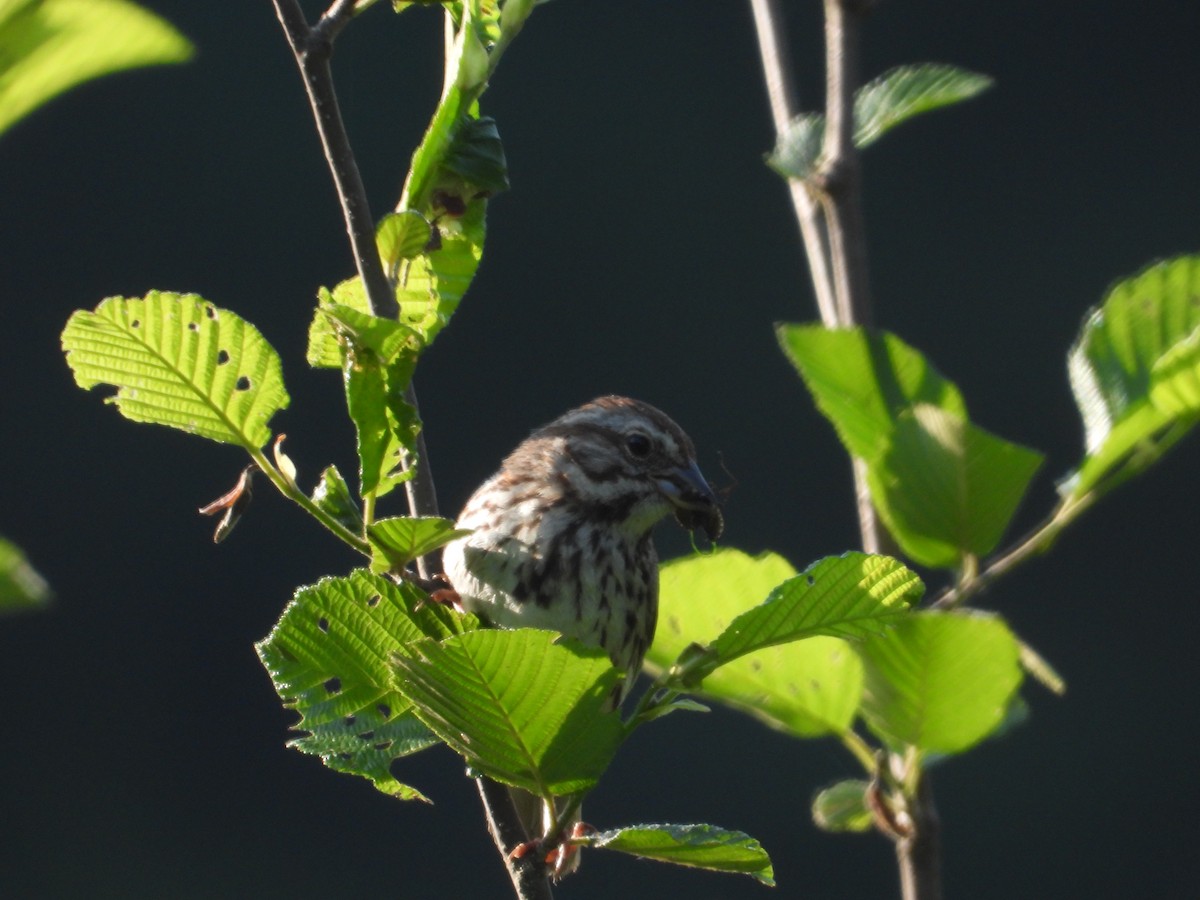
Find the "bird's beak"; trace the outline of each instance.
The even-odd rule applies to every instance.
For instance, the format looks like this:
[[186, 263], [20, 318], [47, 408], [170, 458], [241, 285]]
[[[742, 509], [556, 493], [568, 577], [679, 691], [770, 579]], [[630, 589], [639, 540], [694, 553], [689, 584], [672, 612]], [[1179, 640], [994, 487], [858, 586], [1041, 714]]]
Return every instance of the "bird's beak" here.
[[675, 517], [684, 528], [693, 531], [702, 526], [710, 541], [717, 541], [723, 530], [723, 517], [716, 497], [694, 460], [687, 467], [676, 467], [658, 478], [658, 486], [675, 507]]

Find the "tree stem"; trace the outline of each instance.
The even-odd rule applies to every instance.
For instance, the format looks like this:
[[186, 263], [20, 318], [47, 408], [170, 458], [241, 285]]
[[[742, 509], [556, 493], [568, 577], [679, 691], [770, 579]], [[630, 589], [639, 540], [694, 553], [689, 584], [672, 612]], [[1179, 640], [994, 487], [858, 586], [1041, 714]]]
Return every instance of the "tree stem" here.
[[[340, 112], [330, 66], [334, 39], [353, 16], [354, 0], [335, 0], [314, 26], [310, 26], [297, 0], [271, 0], [299, 68], [342, 211], [358, 274], [362, 281], [372, 315], [396, 320], [400, 310], [393, 288], [382, 265], [375, 237], [375, 225], [357, 163]], [[480, 794], [489, 828], [510, 873], [518, 900], [550, 900], [551, 896], [543, 865], [517, 865], [510, 857], [511, 849], [524, 840], [524, 833], [503, 787], [479, 778]], [[405, 484], [410, 515], [418, 516], [438, 515], [438, 502], [423, 434], [419, 434], [416, 442], [417, 467], [413, 478]], [[424, 557], [418, 561], [418, 574], [426, 580], [433, 576], [441, 567]], [[415, 391], [410, 383], [404, 398], [420, 415]], [[405, 459], [406, 470], [415, 464], [413, 460]]]
[[[782, 135], [797, 111], [789, 61], [782, 37], [784, 29], [780, 0], [750, 0], [776, 135]], [[832, 328], [838, 324], [836, 303], [829, 266], [829, 253], [820, 207], [807, 183], [801, 179], [788, 179], [788, 186], [808, 261], [818, 309], [824, 326]]]

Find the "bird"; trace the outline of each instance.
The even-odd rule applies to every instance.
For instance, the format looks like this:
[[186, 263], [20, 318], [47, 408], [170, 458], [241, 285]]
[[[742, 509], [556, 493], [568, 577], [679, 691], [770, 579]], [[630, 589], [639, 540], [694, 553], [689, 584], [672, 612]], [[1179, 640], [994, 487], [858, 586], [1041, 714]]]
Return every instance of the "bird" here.
[[[670, 417], [648, 403], [622, 396], [603, 396], [573, 409], [532, 432], [467, 500], [455, 526], [471, 532], [443, 548], [443, 571], [462, 608], [494, 627], [548, 629], [606, 651], [614, 666], [625, 674], [609, 704], [614, 709], [627, 696], [652, 641], [657, 620], [658, 558], [651, 534], [655, 524], [671, 515], [688, 531], [703, 529], [710, 541], [718, 540], [725, 525], [718, 499], [699, 469], [692, 440]], [[542, 840], [556, 817], [538, 798], [514, 788], [510, 792], [530, 842]], [[578, 866], [578, 852], [558, 856], [555, 874], [558, 878]]]

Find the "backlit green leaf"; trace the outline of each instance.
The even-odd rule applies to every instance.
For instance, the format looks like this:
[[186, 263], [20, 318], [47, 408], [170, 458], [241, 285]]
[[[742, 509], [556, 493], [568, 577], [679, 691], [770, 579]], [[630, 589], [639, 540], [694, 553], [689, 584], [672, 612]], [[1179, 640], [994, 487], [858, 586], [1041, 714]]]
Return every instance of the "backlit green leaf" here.
[[163, 19], [126, 0], [1, 0], [0, 5], [0, 134], [29, 112], [77, 84], [116, 71], [148, 65], [186, 61], [192, 54], [192, 45]]
[[394, 517], [376, 521], [367, 529], [372, 551], [371, 569], [376, 572], [399, 571], [406, 567], [412, 560], [425, 555], [459, 537], [471, 533], [467, 530], [455, 529], [452, 521], [436, 517]]
[[290, 742], [297, 750], [319, 756], [330, 768], [368, 778], [380, 791], [405, 799], [424, 799], [418, 791], [397, 781], [390, 773], [391, 761], [437, 743], [437, 738], [414, 716], [409, 703], [395, 688], [390, 659], [407, 644], [420, 639], [445, 637], [476, 626], [473, 618], [459, 616], [441, 605], [428, 603], [423, 594], [415, 588], [358, 569], [346, 578], [328, 578], [299, 590], [268, 637], [255, 646], [285, 706], [299, 711], [301, 718], [296, 727], [309, 733]]
[[219, 308], [198, 296], [155, 291], [136, 299], [114, 297], [104, 300], [94, 312], [78, 311], [72, 315], [62, 335], [62, 344], [78, 385], [88, 390], [101, 383], [115, 386], [118, 392], [107, 400], [115, 403], [122, 414], [134, 421], [166, 425], [226, 443], [258, 450], [270, 440], [269, 418], [289, 404], [278, 355], [254, 327], [230, 311]]
[[414, 645], [395, 661], [399, 689], [413, 704], [420, 719], [475, 769], [498, 781], [521, 787], [542, 797], [567, 794], [591, 787], [607, 766], [624, 734], [619, 715], [610, 707], [621, 676], [602, 650], [560, 640], [554, 632], [520, 629], [477, 631], [438, 642], [428, 641]]
[[7, 540], [0, 537], [0, 614], [44, 607], [50, 600], [51, 592], [47, 583], [28, 561], [21, 549]]
[[[842, 733], [849, 727], [857, 709], [862, 681], [861, 662], [841, 638], [818, 636], [805, 640], [759, 649], [709, 671], [694, 690], [762, 719], [769, 725], [803, 737]], [[764, 599], [796, 576], [796, 571], [782, 556], [766, 553], [754, 558], [734, 549], [723, 548], [711, 554], [696, 555], [663, 564], [660, 574], [660, 618], [654, 642], [646, 657], [646, 666], [655, 676], [671, 667], [691, 645], [708, 645], [725, 633], [735, 619], [762, 604]], [[712, 653], [700, 653], [697, 664], [709, 667], [716, 661]]]
[[978, 613], [923, 611], [912, 614], [883, 635], [869, 637], [858, 647], [866, 665], [866, 679], [861, 712], [870, 730], [896, 750], [910, 744], [922, 752], [958, 753], [983, 740], [1003, 722], [1015, 692], [1022, 681], [1017, 640], [1000, 617]]
[[1200, 256], [1185, 256], [1156, 264], [1111, 288], [1103, 303], [1089, 314], [1067, 360], [1071, 383], [1084, 424], [1086, 455], [1079, 469], [1061, 483], [1060, 489], [1067, 498], [1079, 498], [1110, 478], [1142, 471], [1196, 424], [1200, 411]]

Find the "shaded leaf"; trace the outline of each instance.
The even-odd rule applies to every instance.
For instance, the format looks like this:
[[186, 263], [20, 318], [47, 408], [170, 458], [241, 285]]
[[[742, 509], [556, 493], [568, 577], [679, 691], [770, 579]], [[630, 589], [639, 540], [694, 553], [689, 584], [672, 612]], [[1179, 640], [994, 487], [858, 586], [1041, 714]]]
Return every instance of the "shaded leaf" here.
[[1067, 359], [1072, 389], [1084, 423], [1086, 455], [1080, 467], [1060, 484], [1060, 490], [1067, 498], [1079, 498], [1121, 472], [1133, 474], [1144, 469], [1193, 426], [1200, 415], [1200, 256], [1186, 256], [1155, 264], [1112, 287], [1101, 305], [1089, 313]]
[[[927, 63], [895, 67], [856, 91], [854, 109], [854, 144], [861, 149], [867, 147], [897, 125], [915, 116], [966, 100], [980, 93], [993, 83], [989, 77], [948, 65]], [[785, 178], [804, 179], [811, 175], [818, 164], [824, 140], [825, 116], [819, 113], [802, 113], [794, 118], [779, 134], [775, 148], [767, 159], [768, 165]]]
[[147, 10], [124, 0], [8, 0], [0, 4], [0, 133], [34, 109], [59, 94], [83, 82], [113, 72], [147, 65], [187, 61], [193, 53], [192, 45], [167, 22]]
[[399, 688], [414, 704], [417, 716], [471, 766], [489, 777], [545, 797], [572, 793], [592, 786], [606, 768], [623, 736], [623, 724], [610, 705], [621, 676], [603, 651], [561, 639], [554, 632], [520, 629], [477, 631], [438, 642], [428, 641], [414, 645], [394, 660]]
[[854, 140], [858, 147], [867, 147], [897, 125], [915, 116], [970, 99], [993, 85], [990, 77], [949, 65], [924, 63], [895, 67], [856, 91], [854, 112], [855, 124]]
[[118, 392], [106, 402], [114, 402], [122, 414], [134, 421], [166, 425], [222, 442], [238, 444], [248, 449], [259, 449], [270, 439], [269, 418], [289, 404], [278, 355], [255, 328], [232, 312], [218, 308], [197, 295], [153, 291], [139, 299], [112, 297], [101, 302], [94, 312], [78, 311], [71, 316], [62, 335], [62, 345], [78, 385], [88, 390], [101, 383], [115, 386]]
[[858, 647], [866, 665], [866, 679], [861, 712], [870, 730], [895, 749], [911, 745], [924, 752], [958, 753], [981, 741], [1001, 724], [1022, 678], [1017, 641], [1001, 618], [990, 615], [926, 610], [914, 613], [882, 635], [869, 637]]
[[777, 325], [777, 336], [785, 355], [798, 371], [823, 414], [829, 419], [849, 452], [871, 464], [888, 449], [888, 436], [901, 412], [917, 404], [928, 404], [966, 419], [966, 406], [955, 384], [943, 377], [920, 352], [892, 334], [861, 329], [827, 329], [818, 325]]
[[997, 437], [970, 423], [961, 395], [921, 354], [892, 335], [857, 328], [831, 330], [817, 326], [783, 325], [778, 328], [780, 343], [849, 453], [866, 462], [872, 500], [886, 525], [908, 557], [924, 565], [953, 568], [968, 554], [981, 556], [999, 543], [1043, 457], [1038, 453]]
[[41, 608], [47, 605], [51, 598], [51, 592], [47, 583], [28, 561], [21, 549], [4, 538], [0, 538], [0, 614]]
[[879, 514], [907, 556], [924, 565], [945, 568], [957, 567], [965, 554], [982, 555], [996, 548], [1043, 459], [1041, 454], [995, 436], [957, 416], [927, 404], [917, 404], [897, 417], [886, 452], [869, 466], [868, 479], [872, 497]]
[[653, 824], [630, 826], [596, 834], [587, 842], [589, 846], [623, 852], [648, 859], [714, 871], [748, 875], [767, 885], [774, 885], [773, 870], [770, 859], [757, 840], [742, 832], [706, 825]]
[[412, 561], [431, 552], [460, 537], [469, 534], [469, 530], [455, 529], [452, 521], [437, 517], [394, 517], [378, 520], [367, 528], [367, 535], [372, 549], [371, 570], [377, 573], [402, 570]]
[[[815, 636], [807, 640], [766, 648], [736, 659], [707, 674], [693, 690], [759, 718], [771, 726], [805, 738], [842, 732], [849, 728], [858, 705], [862, 681], [862, 663], [842, 639]], [[761, 603], [777, 586], [796, 575], [796, 569], [779, 555], [768, 553], [753, 557], [735, 549], [722, 548], [710, 554], [700, 554], [664, 563], [660, 571], [660, 617], [653, 644], [646, 656], [646, 668], [657, 676], [671, 667], [692, 646], [699, 648], [714, 641], [736, 617]], [[701, 650], [696, 656], [710, 657]]]
[[438, 604], [422, 603], [424, 595], [414, 587], [358, 570], [343, 578], [328, 578], [299, 590], [270, 634], [255, 647], [285, 706], [299, 711], [301, 718], [296, 727], [309, 733], [290, 742], [297, 750], [319, 756], [330, 768], [368, 778], [380, 791], [405, 799], [424, 799], [418, 791], [395, 780], [389, 769], [391, 761], [437, 743], [437, 738], [413, 715], [410, 704], [395, 688], [390, 659], [408, 643], [426, 637], [441, 638], [477, 625], [471, 617], [460, 617]]

